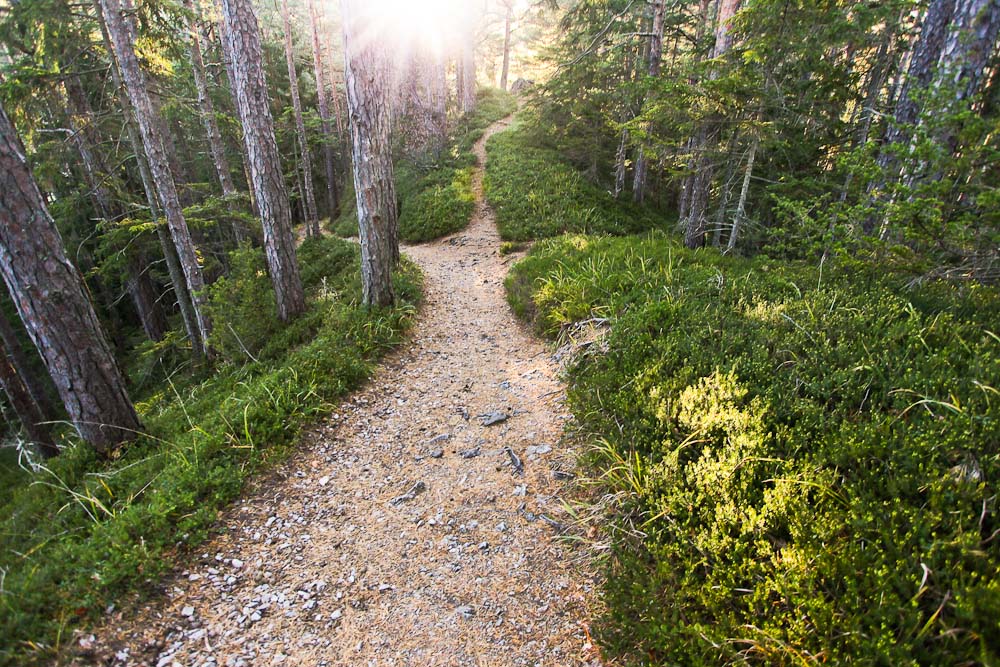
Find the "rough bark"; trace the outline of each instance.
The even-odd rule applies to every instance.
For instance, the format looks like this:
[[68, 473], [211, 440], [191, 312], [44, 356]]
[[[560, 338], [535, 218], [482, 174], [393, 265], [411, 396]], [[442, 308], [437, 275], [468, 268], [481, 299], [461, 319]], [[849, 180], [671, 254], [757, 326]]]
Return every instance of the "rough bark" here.
[[319, 231], [318, 215], [316, 205], [313, 181], [311, 153], [308, 144], [304, 123], [302, 107], [294, 56], [291, 18], [287, 0], [282, 0], [281, 8], [285, 34], [284, 43], [287, 68], [288, 72], [297, 139], [300, 152], [304, 183], [304, 206], [306, 213], [305, 220], [309, 235], [318, 235]]
[[[649, 42], [648, 73], [650, 79], [656, 79], [660, 73], [662, 58], [662, 43], [665, 13], [665, 0], [653, 0], [653, 17], [651, 35]], [[633, 200], [640, 203], [644, 200], [648, 169], [648, 164], [643, 147], [640, 145], [637, 150], [637, 155], [634, 166], [633, 195]], [[644, 128], [647, 133], [651, 129], [648, 122]]]
[[221, 0], [224, 48], [231, 63], [237, 108], [244, 130], [244, 140], [264, 234], [264, 248], [270, 275], [275, 292], [279, 316], [284, 322], [305, 311], [305, 300], [296, 257], [289, 200], [281, 168], [263, 66], [263, 55], [257, 18], [249, 0]]
[[365, 0], [341, 0], [345, 50], [345, 74], [352, 141], [352, 154], [362, 256], [362, 274], [363, 300], [366, 305], [385, 306], [394, 303], [392, 271], [399, 257], [397, 213], [390, 139], [390, 57], [378, 40], [364, 39], [365, 35], [375, 34], [376, 17], [366, 6]]
[[[223, 195], [227, 197], [235, 195], [236, 191], [225, 154], [224, 146], [216, 119], [214, 104], [209, 96], [208, 83], [203, 57], [202, 32], [200, 25], [202, 21], [199, 10], [193, 0], [184, 0], [184, 4], [190, 15], [188, 19], [189, 41], [189, 52], [192, 62], [192, 68], [197, 94], [198, 108], [207, 137], [212, 160]], [[242, 231], [237, 224], [235, 230], [238, 242], [243, 240]]]
[[78, 273], [65, 254], [61, 237], [29, 169], [24, 151], [5, 112], [0, 108], [0, 270], [30, 337], [42, 356], [72, 422], [82, 438], [103, 454], [122, 442], [133, 439], [142, 427], [125, 390], [125, 384]]
[[614, 196], [617, 200], [625, 186], [626, 172], [626, 162], [629, 134], [628, 129], [622, 129], [619, 146], [616, 155], [615, 181]]
[[185, 278], [201, 340], [207, 340], [212, 327], [204, 313], [204, 280], [193, 241], [184, 217], [174, 177], [170, 168], [162, 130], [162, 121], [158, 118], [147, 87], [147, 79], [139, 64], [134, 48], [134, 38], [124, 14], [124, 8], [119, 0], [97, 0], [122, 79], [135, 116], [155, 187]]
[[326, 176], [328, 214], [331, 220], [335, 219], [339, 216], [340, 208], [340, 197], [335, 166], [333, 146], [334, 138], [332, 130], [330, 106], [330, 93], [326, 86], [326, 79], [321, 47], [320, 30], [320, 21], [316, 6], [316, 0], [309, 0], [314, 74], [317, 88], [318, 106], [324, 138], [323, 153]]

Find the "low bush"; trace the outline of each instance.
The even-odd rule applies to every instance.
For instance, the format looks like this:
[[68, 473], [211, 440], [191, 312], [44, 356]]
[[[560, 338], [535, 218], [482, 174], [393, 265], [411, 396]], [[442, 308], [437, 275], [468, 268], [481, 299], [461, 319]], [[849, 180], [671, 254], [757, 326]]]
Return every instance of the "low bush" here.
[[597, 442], [590, 457], [599, 485], [618, 498], [603, 598], [608, 609], [598, 627], [604, 646], [630, 664], [718, 665], [729, 664], [992, 665], [1000, 661], [1000, 523], [997, 500], [1000, 469], [1000, 297], [993, 288], [935, 283], [910, 288], [865, 264], [847, 262], [820, 270], [805, 265], [731, 259], [710, 251], [689, 252], [663, 236], [617, 239], [571, 236], [540, 243], [513, 271], [506, 284], [513, 307], [551, 336], [576, 320], [601, 316], [612, 325], [599, 353], [581, 354], [569, 372], [571, 405], [583, 430]]
[[612, 194], [587, 181], [585, 177], [564, 159], [558, 151], [547, 147], [537, 135], [536, 125], [531, 116], [527, 115], [519, 119], [511, 129], [493, 136], [487, 143], [488, 157], [484, 184], [487, 198], [494, 210], [501, 237], [509, 241], [523, 241], [550, 237], [569, 232], [612, 234], [619, 235], [666, 228], [667, 222], [651, 209], [614, 198]]
[[48, 658], [69, 635], [67, 629], [94, 619], [125, 593], [145, 590], [189, 548], [205, 538], [220, 509], [237, 496], [249, 475], [264, 463], [281, 457], [295, 440], [302, 425], [329, 410], [330, 404], [366, 378], [379, 354], [399, 342], [413, 314], [419, 286], [417, 270], [404, 260], [395, 282], [400, 304], [392, 309], [367, 309], [360, 306], [359, 259], [356, 245], [326, 237], [305, 241], [298, 254], [310, 310], [280, 331], [260, 250], [243, 250], [233, 255], [231, 276], [210, 288], [210, 310], [218, 317], [213, 342], [222, 360], [213, 376], [196, 380], [183, 373], [166, 376], [157, 393], [136, 404], [148, 432], [124, 449], [116, 461], [99, 461], [88, 446], [70, 444], [61, 456], [30, 474], [30, 482], [0, 497], [0, 565], [3, 585], [0, 597], [0, 663], [16, 664]]

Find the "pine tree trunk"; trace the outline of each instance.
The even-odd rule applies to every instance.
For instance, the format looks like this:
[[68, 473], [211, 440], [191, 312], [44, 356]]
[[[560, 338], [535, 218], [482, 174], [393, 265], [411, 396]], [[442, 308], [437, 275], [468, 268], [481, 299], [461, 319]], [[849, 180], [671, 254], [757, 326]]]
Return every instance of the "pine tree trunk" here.
[[287, 0], [282, 0], [281, 8], [285, 34], [284, 42], [297, 139], [299, 144], [304, 183], [304, 200], [306, 215], [305, 222], [310, 235], [318, 235], [319, 225], [313, 185], [311, 152], [309, 148], [304, 123], [302, 107], [294, 58], [291, 18]]
[[332, 221], [339, 216], [340, 208], [340, 198], [335, 167], [333, 147], [334, 139], [332, 130], [330, 106], [329, 102], [330, 94], [327, 89], [321, 46], [319, 17], [316, 6], [316, 0], [309, 0], [309, 5], [311, 24], [314, 73], [317, 88], [318, 106], [324, 138], [323, 153], [327, 184], [327, 197], [328, 215]]
[[[114, 201], [104, 182], [107, 169], [95, 150], [101, 141], [93, 130], [94, 119], [93, 113], [77, 78], [72, 75], [64, 82], [67, 94], [67, 107], [71, 112], [69, 117], [74, 143], [80, 155], [85, 177], [91, 197], [100, 216], [109, 221], [119, 220], [126, 215], [119, 204]], [[167, 329], [166, 318], [157, 300], [156, 289], [145, 267], [147, 263], [135, 248], [130, 247], [124, 250], [128, 258], [128, 275], [126, 286], [144, 331], [149, 339], [155, 341], [163, 340]]]
[[[243, 135], [242, 125], [239, 144], [244, 176], [248, 189], [252, 211], [259, 219], [261, 215], [251, 174], [250, 161]], [[239, 115], [239, 104], [236, 93], [236, 77], [233, 69], [232, 62], [224, 42], [221, 51], [226, 79], [237, 115]], [[219, 28], [220, 33], [224, 32], [223, 27], [220, 21]], [[225, 40], [221, 34], [220, 39]]]
[[151, 341], [159, 341], [163, 339], [167, 330], [167, 321], [158, 301], [156, 290], [147, 270], [148, 264], [144, 255], [138, 252], [128, 249], [128, 275], [126, 281], [126, 286], [140, 319], [141, 324], [146, 335]]
[[345, 50], [345, 74], [352, 141], [352, 154], [362, 256], [363, 302], [369, 306], [387, 306], [394, 302], [392, 271], [399, 257], [397, 212], [393, 168], [391, 157], [389, 100], [390, 94], [390, 58], [383, 45], [367, 36], [374, 34], [375, 18], [366, 7], [366, 0], [341, 0]]
[[0, 108], [0, 269], [31, 339], [38, 349], [60, 394], [70, 419], [83, 439], [100, 452], [107, 453], [120, 443], [133, 439], [142, 427], [125, 390], [125, 382], [113, 357], [79, 275], [65, 254], [61, 237], [49, 213], [28, 167], [24, 151], [5, 112]]
[[[687, 216], [684, 222], [685, 232], [685, 243], [690, 249], [705, 245], [706, 218], [714, 173], [710, 152], [711, 146], [717, 142], [718, 136], [716, 119], [709, 119], [698, 130], [692, 142], [692, 155], [694, 171], [688, 180], [688, 190]], [[732, 38], [730, 30], [732, 18], [740, 8], [741, 0], [719, 0], [714, 45], [711, 58], [720, 58], [731, 48]], [[713, 79], [718, 76], [718, 72], [711, 72], [709, 76]]]
[[[0, 339], [20, 379], [23, 383], [32, 400], [39, 410], [43, 421], [54, 421], [60, 418], [60, 413], [49, 396], [44, 378], [33, 372], [31, 363], [13, 327], [4, 314], [0, 313]], [[3, 293], [2, 297], [7, 297], [6, 287], [2, 287]]]
[[290, 205], [279, 158], [262, 59], [263, 55], [257, 18], [249, 0], [222, 0], [223, 44], [232, 67], [235, 99], [244, 131], [244, 140], [251, 170], [251, 178], [260, 211], [264, 237], [265, 253], [280, 318], [286, 322], [305, 310], [305, 299], [298, 267], [292, 230]]
[[510, 59], [511, 37], [511, 29], [513, 9], [512, 2], [505, 5], [505, 23], [503, 53], [503, 59], [500, 86], [503, 91], [507, 91]]
[[337, 129], [338, 141], [343, 142], [344, 138], [345, 130], [343, 106], [343, 99], [337, 87], [337, 61], [334, 56], [333, 43], [333, 38], [329, 33], [325, 45], [327, 64], [326, 70], [331, 98], [336, 121]]
[[[185, 8], [193, 15], [188, 19], [189, 41], [189, 52], [192, 62], [192, 68], [197, 94], [198, 107], [207, 136], [212, 160], [224, 197], [235, 196], [236, 191], [225, 154], [224, 146], [215, 115], [214, 105], [209, 94], [207, 77], [202, 53], [201, 32], [200, 25], [202, 21], [199, 10], [193, 0], [184, 0]], [[242, 230], [236, 225], [237, 243], [243, 240]]]
[[204, 280], [193, 241], [184, 217], [174, 177], [169, 167], [168, 156], [162, 131], [162, 120], [157, 117], [147, 86], [147, 80], [134, 51], [134, 39], [124, 15], [124, 9], [119, 0], [98, 0], [104, 23], [136, 119], [153, 180], [185, 278], [201, 340], [207, 341], [212, 327], [204, 313]]
[[[662, 60], [662, 43], [665, 14], [665, 0], [653, 0], [653, 19], [651, 35], [649, 45], [649, 58], [648, 74], [651, 80], [659, 77]], [[647, 161], [643, 147], [640, 145], [637, 150], [637, 155], [634, 166], [633, 195], [633, 200], [639, 203], [644, 202], [648, 168]], [[644, 128], [647, 134], [652, 128], [647, 122]]]
[[50, 429], [41, 413], [39, 408], [33, 400], [21, 378], [16, 371], [4, 349], [0, 348], [0, 383], [29, 440], [33, 443], [44, 458], [53, 458], [59, 454], [59, 448], [55, 445]]

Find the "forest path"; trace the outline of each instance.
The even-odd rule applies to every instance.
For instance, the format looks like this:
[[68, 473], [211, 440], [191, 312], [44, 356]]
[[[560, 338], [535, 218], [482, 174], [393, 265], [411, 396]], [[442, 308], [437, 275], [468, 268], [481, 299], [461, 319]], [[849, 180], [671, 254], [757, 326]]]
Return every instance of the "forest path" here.
[[[424, 270], [426, 299], [410, 341], [386, 359], [369, 384], [305, 437], [299, 452], [272, 474], [255, 483], [220, 523], [225, 531], [197, 549], [199, 557], [165, 584], [165, 592], [134, 613], [117, 612], [97, 637], [98, 652], [108, 664], [153, 665], [404, 665], [425, 666], [600, 665], [584, 625], [592, 584], [552, 525], [561, 515], [559, 470], [571, 470], [574, 457], [560, 440], [565, 421], [564, 392], [549, 350], [516, 321], [504, 299], [503, 281], [510, 258], [501, 258], [493, 213], [484, 200], [482, 182], [486, 139], [510, 121], [494, 124], [474, 148], [480, 164], [474, 175], [477, 210], [467, 229], [441, 241], [404, 249]], [[508, 446], [524, 467], [516, 473]], [[506, 419], [487, 427], [488, 415]]]

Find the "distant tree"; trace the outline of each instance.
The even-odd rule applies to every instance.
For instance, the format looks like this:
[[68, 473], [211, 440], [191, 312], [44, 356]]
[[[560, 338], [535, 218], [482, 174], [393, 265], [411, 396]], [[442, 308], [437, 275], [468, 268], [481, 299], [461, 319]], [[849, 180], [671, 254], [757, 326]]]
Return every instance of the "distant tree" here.
[[264, 233], [265, 254], [272, 283], [274, 287], [279, 316], [284, 322], [302, 313], [305, 308], [305, 299], [297, 262], [291, 222], [291, 210], [280, 163], [263, 64], [263, 56], [258, 22], [250, 0], [221, 0], [224, 50], [231, 66], [233, 77], [233, 92], [243, 129], [244, 142], [249, 162], [251, 182], [255, 191]]
[[399, 258], [397, 209], [390, 139], [390, 58], [382, 36], [378, 32], [378, 4], [367, 0], [341, 0], [345, 53], [345, 73], [352, 142], [355, 186], [362, 256], [362, 277], [364, 305], [385, 306], [395, 301], [392, 282], [392, 271]]
[[[224, 196], [229, 197], [236, 194], [236, 190], [225, 154], [225, 150], [215, 113], [214, 105], [209, 94], [208, 81], [203, 56], [202, 31], [202, 18], [197, 4], [192, 0], [184, 0], [184, 5], [187, 12], [188, 36], [188, 48], [191, 61], [192, 72], [196, 88], [199, 112], [207, 135], [212, 162]], [[242, 241], [242, 227], [236, 226], [237, 240]]]
[[142, 426], [125, 389], [125, 384], [78, 273], [66, 256], [61, 238], [28, 166], [24, 150], [5, 111], [0, 107], [0, 269], [29, 335], [42, 356], [72, 422], [82, 438], [101, 453], [108, 453], [118, 444], [135, 438]]
[[299, 146], [304, 189], [303, 196], [307, 234], [311, 236], [318, 236], [320, 232], [314, 191], [311, 152], [309, 147], [305, 128], [292, 38], [293, 34], [291, 16], [287, 0], [281, 0], [281, 9], [284, 28], [284, 44], [297, 141]]
[[[310, 20], [314, 76], [317, 88], [318, 106], [321, 121], [324, 140], [323, 145], [324, 164], [327, 184], [327, 206], [330, 219], [335, 219], [339, 216], [340, 208], [340, 199], [333, 147], [335, 139], [332, 128], [330, 107], [331, 93], [327, 86], [321, 39], [321, 24], [316, 5], [317, 0], [309, 0]], [[335, 89], [331, 94], [336, 94]]]

